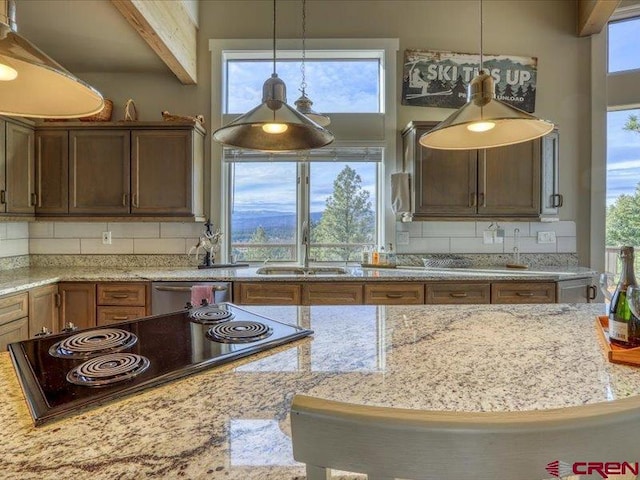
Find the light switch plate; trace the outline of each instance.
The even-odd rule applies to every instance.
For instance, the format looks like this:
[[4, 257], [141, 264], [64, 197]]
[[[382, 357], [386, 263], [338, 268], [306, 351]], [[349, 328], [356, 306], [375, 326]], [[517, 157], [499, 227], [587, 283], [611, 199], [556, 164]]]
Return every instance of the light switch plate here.
[[486, 244], [493, 244], [494, 242], [494, 237], [495, 231], [493, 230], [486, 230], [484, 231], [483, 232], [483, 243]]
[[397, 232], [397, 245], [409, 245], [410, 241], [409, 232]]
[[505, 234], [505, 230], [502, 228], [498, 228], [496, 231], [495, 240], [494, 240], [496, 244], [503, 244], [504, 242]]
[[556, 242], [556, 233], [553, 231], [549, 231], [545, 232], [541, 231], [537, 233], [537, 243], [540, 244], [555, 244]]

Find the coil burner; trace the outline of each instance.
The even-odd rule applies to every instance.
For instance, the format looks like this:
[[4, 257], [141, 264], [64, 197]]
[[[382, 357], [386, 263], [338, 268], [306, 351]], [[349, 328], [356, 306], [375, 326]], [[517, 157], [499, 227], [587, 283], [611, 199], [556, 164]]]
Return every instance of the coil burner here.
[[49, 350], [49, 354], [55, 357], [82, 359], [119, 352], [132, 346], [136, 343], [138, 339], [136, 335], [130, 332], [119, 329], [101, 329], [90, 331], [82, 332], [66, 338], [52, 345]]
[[253, 321], [231, 321], [215, 325], [208, 330], [206, 335], [209, 339], [217, 342], [234, 344], [235, 343], [248, 343], [264, 339], [272, 335], [273, 331], [271, 327], [259, 322]]
[[204, 306], [189, 310], [189, 317], [192, 322], [207, 325], [212, 324], [216, 324], [232, 320], [236, 316], [231, 312], [214, 305], [209, 306]]
[[124, 381], [135, 377], [145, 371], [150, 366], [150, 361], [145, 357], [140, 355], [129, 353], [115, 353], [113, 354], [105, 355], [91, 359], [72, 369], [66, 376], [67, 381], [76, 385], [85, 386], [104, 386]]

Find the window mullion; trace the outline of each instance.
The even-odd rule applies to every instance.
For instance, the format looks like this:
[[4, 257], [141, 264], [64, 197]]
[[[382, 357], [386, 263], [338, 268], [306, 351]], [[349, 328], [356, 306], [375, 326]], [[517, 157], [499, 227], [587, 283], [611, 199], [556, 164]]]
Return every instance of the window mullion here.
[[302, 230], [305, 220], [310, 226], [310, 195], [309, 190], [310, 186], [309, 175], [310, 170], [309, 166], [309, 162], [298, 162], [298, 186], [297, 213], [298, 233], [296, 241], [296, 256], [298, 263], [302, 263], [302, 253], [303, 251], [301, 243], [302, 239]]

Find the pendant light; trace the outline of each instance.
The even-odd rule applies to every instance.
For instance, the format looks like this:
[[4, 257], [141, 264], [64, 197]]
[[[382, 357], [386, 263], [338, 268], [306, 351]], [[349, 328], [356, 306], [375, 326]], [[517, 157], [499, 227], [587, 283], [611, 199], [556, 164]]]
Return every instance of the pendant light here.
[[419, 143], [427, 148], [440, 149], [459, 150], [489, 148], [503, 146], [527, 141], [544, 136], [554, 129], [553, 123], [538, 118], [530, 114], [496, 99], [493, 78], [483, 70], [484, 65], [483, 50], [482, 0], [480, 0], [480, 70], [477, 75], [470, 83], [468, 89], [467, 103], [434, 128], [420, 137]]
[[302, 0], [302, 59], [301, 68], [302, 80], [300, 90], [302, 95], [294, 102], [297, 110], [318, 124], [323, 127], [328, 126], [331, 122], [329, 116], [315, 112], [312, 108], [313, 103], [310, 98], [306, 95], [306, 72], [305, 68], [306, 54], [306, 0]]
[[286, 85], [276, 74], [276, 0], [273, 0], [273, 72], [270, 78], [266, 80], [263, 86], [263, 96], [262, 103], [250, 111], [217, 130], [213, 134], [213, 138], [220, 143], [246, 149], [266, 151], [292, 151], [319, 148], [330, 144], [334, 139], [333, 134], [291, 107], [286, 102]]
[[75, 118], [94, 114], [103, 110], [104, 100], [100, 93], [77, 78], [23, 37], [17, 33], [15, 18], [15, 4], [13, 0], [2, 0], [0, 4], [0, 114], [27, 117], [52, 118]]

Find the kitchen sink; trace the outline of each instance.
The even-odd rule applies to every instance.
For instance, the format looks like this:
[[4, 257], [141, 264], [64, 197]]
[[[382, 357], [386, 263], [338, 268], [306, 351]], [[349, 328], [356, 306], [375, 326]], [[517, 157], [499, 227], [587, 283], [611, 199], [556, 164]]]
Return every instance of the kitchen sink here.
[[322, 266], [312, 267], [288, 266], [264, 266], [257, 269], [255, 273], [262, 275], [344, 275], [348, 273], [347, 269], [343, 267]]

